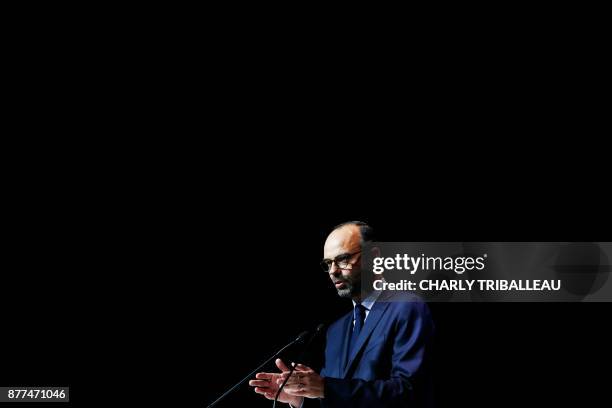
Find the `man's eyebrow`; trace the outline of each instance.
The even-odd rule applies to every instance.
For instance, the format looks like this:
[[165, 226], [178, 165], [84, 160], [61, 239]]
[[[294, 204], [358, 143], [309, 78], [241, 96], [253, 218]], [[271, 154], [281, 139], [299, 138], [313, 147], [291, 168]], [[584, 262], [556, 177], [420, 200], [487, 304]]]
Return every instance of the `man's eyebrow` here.
[[[344, 252], [334, 257], [333, 259], [339, 259], [337, 258], [349, 256], [352, 254], [349, 252]], [[331, 261], [332, 259], [328, 258], [324, 258], [323, 261]]]

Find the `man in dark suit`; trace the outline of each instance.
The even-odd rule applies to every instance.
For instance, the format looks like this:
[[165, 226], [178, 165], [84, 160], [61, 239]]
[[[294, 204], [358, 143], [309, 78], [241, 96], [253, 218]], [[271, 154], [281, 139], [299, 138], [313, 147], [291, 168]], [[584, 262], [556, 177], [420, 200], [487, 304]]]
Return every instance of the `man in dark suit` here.
[[[385, 292], [373, 291], [370, 285], [362, 287], [361, 257], [366, 244], [372, 240], [372, 228], [361, 222], [349, 222], [337, 226], [330, 234], [325, 242], [322, 266], [328, 273], [340, 297], [352, 299], [354, 310], [328, 327], [324, 366], [319, 374], [307, 366], [298, 365], [278, 399], [298, 408], [314, 398], [324, 407], [431, 407], [433, 395], [430, 370], [433, 323], [426, 304], [410, 294], [395, 295]], [[256, 392], [272, 400], [279, 386], [288, 375], [289, 368], [280, 359], [275, 362], [281, 373], [258, 373], [255, 380], [250, 381]], [[376, 256], [377, 248], [371, 248], [372, 255]]]

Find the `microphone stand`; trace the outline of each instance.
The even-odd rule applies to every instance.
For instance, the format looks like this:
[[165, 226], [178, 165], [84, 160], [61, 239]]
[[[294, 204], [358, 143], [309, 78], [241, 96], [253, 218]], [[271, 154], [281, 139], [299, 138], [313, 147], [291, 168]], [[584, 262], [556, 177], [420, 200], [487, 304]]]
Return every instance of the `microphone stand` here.
[[286, 345], [265, 361], [232, 387], [223, 394], [206, 408], [211, 408], [221, 401], [228, 395], [237, 389], [238, 387], [251, 378], [266, 365], [271, 361], [278, 357], [282, 352], [291, 346], [295, 344], [303, 341], [305, 337], [310, 333], [307, 332], [302, 332], [297, 338]]
[[279, 397], [283, 389], [300, 361], [302, 360], [306, 352], [315, 338], [324, 327], [324, 324], [319, 324], [307, 344], [302, 351], [299, 356], [294, 363], [290, 365], [290, 370], [287, 378], [283, 382], [276, 393], [275, 398], [273, 404], [273, 408], [276, 408], [276, 404]]

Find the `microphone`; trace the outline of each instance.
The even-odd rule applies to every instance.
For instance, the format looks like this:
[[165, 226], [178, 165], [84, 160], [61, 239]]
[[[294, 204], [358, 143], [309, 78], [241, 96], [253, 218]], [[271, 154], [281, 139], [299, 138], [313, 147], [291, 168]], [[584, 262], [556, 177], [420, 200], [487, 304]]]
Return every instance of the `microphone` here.
[[[288, 380], [297, 366], [298, 362], [302, 360], [306, 352], [318, 334], [322, 331], [325, 326], [324, 324], [319, 324], [316, 328], [306, 345], [294, 363], [290, 365], [290, 369], [288, 377], [284, 381], [277, 391], [273, 404], [273, 408], [276, 408], [276, 403], [282, 391]], [[308, 332], [304, 332], [303, 334]]]
[[300, 333], [292, 343], [303, 343], [305, 338], [307, 337], [309, 333], [308, 331], [303, 331], [305, 332]]
[[304, 342], [305, 338], [309, 335], [309, 331], [304, 331], [298, 335], [295, 339], [283, 347], [279, 350], [273, 355], [260, 365], [251, 372], [240, 381], [228, 390], [206, 408], [210, 408], [214, 406], [232, 392], [245, 382], [251, 378], [267, 364], [276, 358], [284, 351], [295, 344]]

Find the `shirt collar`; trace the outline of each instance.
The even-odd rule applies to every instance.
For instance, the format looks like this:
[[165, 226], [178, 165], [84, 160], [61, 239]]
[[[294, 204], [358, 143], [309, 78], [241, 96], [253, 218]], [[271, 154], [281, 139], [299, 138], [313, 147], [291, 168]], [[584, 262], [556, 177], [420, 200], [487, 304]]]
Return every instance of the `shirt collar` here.
[[[382, 292], [383, 291], [377, 290], [373, 290], [361, 303], [362, 307], [363, 306], [369, 311]], [[353, 299], [353, 306], [355, 307], [357, 304]]]

